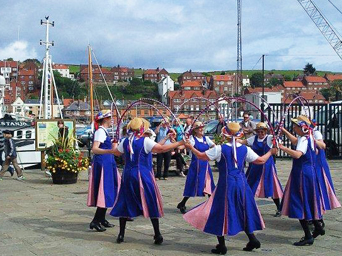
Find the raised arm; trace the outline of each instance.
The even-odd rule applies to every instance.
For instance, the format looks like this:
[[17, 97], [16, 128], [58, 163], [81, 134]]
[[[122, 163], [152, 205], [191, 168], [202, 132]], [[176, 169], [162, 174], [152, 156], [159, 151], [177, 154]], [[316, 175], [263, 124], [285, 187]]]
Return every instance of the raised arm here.
[[189, 143], [191, 142], [188, 142], [185, 144], [187, 148], [191, 150], [196, 156], [197, 158], [201, 160], [210, 161], [209, 157], [207, 156], [205, 152], [201, 152], [194, 148], [194, 146]]
[[285, 128], [281, 128], [281, 130], [290, 141], [293, 145], [297, 145], [298, 141], [298, 138], [296, 137], [287, 130]]
[[324, 141], [321, 139], [317, 140], [315, 140], [315, 142], [318, 148], [321, 149], [326, 149], [326, 145]]
[[252, 162], [254, 164], [261, 165], [265, 164], [272, 154], [273, 155], [277, 154], [277, 149], [275, 148], [271, 148], [273, 149], [270, 149], [267, 153], [262, 156], [257, 158], [256, 160]]
[[281, 144], [279, 144], [279, 149], [283, 150], [285, 152], [292, 157], [296, 159], [299, 159], [303, 154], [303, 152], [297, 150], [293, 150], [284, 146]]
[[180, 142], [175, 142], [167, 145], [163, 145], [157, 144], [152, 148], [152, 152], [155, 153], [162, 153], [167, 152], [178, 147], [182, 145], [184, 145], [184, 141], [178, 141]]

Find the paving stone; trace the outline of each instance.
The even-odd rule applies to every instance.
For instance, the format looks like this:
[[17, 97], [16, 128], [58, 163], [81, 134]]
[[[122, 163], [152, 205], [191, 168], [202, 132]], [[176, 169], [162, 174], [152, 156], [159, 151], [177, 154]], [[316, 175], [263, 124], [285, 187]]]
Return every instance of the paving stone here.
[[[153, 244], [153, 230], [149, 219], [138, 218], [133, 222], [128, 222], [124, 243], [118, 245], [115, 241], [119, 231], [118, 220], [110, 216], [106, 218], [116, 226], [104, 232], [100, 233], [89, 230], [89, 224], [94, 215], [95, 209], [86, 207], [88, 181], [86, 172], [81, 173], [77, 184], [67, 185], [53, 185], [51, 179], [47, 178], [44, 173], [39, 170], [26, 170], [26, 181], [20, 182], [7, 176], [0, 184], [0, 255], [87, 255], [178, 255], [210, 255], [210, 251], [217, 243], [216, 237], [196, 230], [182, 219], [182, 215], [176, 207], [182, 196], [185, 182], [184, 178], [173, 176], [166, 181], [162, 180], [157, 182], [163, 195], [165, 217], [161, 219], [160, 227], [164, 237], [164, 245], [158, 246]], [[291, 219], [284, 217], [274, 217], [275, 207], [271, 199], [257, 199], [260, 211], [264, 218], [266, 226], [265, 230], [256, 233], [262, 244], [261, 249], [253, 251], [253, 255], [264, 255], [268, 256], [283, 255], [299, 256], [318, 255], [331, 256], [342, 255], [342, 251], [340, 242], [342, 237], [342, 209], [327, 212], [324, 218], [326, 223], [326, 235], [316, 239], [313, 246], [297, 248], [291, 244], [303, 236], [298, 220]], [[227, 238], [228, 255], [248, 255], [241, 249], [247, 244], [247, 236], [242, 233], [236, 236]], [[337, 195], [342, 199], [342, 175], [340, 168], [342, 161], [329, 161]], [[278, 172], [281, 183], [285, 186], [291, 167], [291, 160], [277, 160]], [[187, 204], [188, 209], [197, 205], [207, 198], [190, 198]], [[218, 172], [214, 172], [214, 178], [217, 182]]]

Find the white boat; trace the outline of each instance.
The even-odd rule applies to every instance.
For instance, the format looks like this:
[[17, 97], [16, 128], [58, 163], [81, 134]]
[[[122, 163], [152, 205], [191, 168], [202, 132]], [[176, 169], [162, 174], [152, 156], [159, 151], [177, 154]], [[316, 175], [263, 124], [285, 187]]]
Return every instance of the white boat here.
[[36, 151], [35, 144], [35, 130], [34, 125], [31, 120], [27, 120], [23, 121], [19, 119], [13, 118], [11, 115], [5, 114], [4, 118], [0, 119], [0, 128], [3, 132], [3, 130], [8, 130], [12, 131], [14, 141], [16, 145], [17, 157], [18, 163], [20, 167], [25, 168], [37, 165], [41, 163], [41, 153], [38, 151]]

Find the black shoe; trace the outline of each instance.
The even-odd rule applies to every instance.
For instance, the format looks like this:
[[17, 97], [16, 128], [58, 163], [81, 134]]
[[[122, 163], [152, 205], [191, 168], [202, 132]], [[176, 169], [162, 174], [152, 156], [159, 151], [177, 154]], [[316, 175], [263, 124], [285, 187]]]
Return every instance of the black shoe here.
[[155, 244], [159, 245], [163, 243], [163, 239], [162, 235], [157, 235], [159, 236], [154, 236], [154, 244]]
[[318, 222], [320, 222], [323, 229], [325, 228], [325, 222], [323, 220], [323, 219]]
[[325, 231], [324, 228], [320, 229], [317, 229], [315, 228], [312, 234], [312, 237], [315, 238], [316, 238], [321, 235], [321, 236], [325, 235]]
[[126, 220], [131, 222], [135, 220], [132, 218], [126, 218], [128, 219]]
[[116, 242], [120, 244], [120, 243], [124, 242], [124, 236], [119, 234], [117, 238]]
[[275, 217], [280, 217], [281, 215], [281, 211], [277, 210], [274, 216]]
[[181, 203], [180, 202], [177, 206], [177, 207], [183, 215], [184, 214], [186, 213], [186, 206]]
[[211, 251], [213, 254], [217, 254], [224, 255], [227, 253], [227, 247], [225, 246], [221, 246], [219, 243], [214, 250], [213, 248]]
[[309, 245], [309, 246], [313, 244], [314, 243], [314, 239], [313, 237], [309, 238], [302, 237], [300, 241], [294, 243], [293, 245], [298, 246], [302, 246]]
[[101, 222], [101, 225], [107, 228], [115, 227], [114, 226], [114, 225], [109, 223], [107, 220], [103, 220], [105, 221]]
[[252, 240], [254, 241], [249, 241], [246, 246], [246, 247], [243, 248], [244, 251], [253, 251], [251, 250], [260, 248], [261, 244], [258, 240]]
[[90, 228], [91, 230], [96, 229], [96, 231], [101, 232], [107, 231], [106, 230], [106, 229], [102, 227], [100, 223], [92, 222], [90, 224]]

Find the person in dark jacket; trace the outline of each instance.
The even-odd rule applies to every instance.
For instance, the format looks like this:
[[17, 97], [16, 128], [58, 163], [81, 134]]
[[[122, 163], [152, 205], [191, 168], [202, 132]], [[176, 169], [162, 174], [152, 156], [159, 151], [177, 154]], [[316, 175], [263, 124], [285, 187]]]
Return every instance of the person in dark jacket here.
[[223, 127], [225, 127], [226, 123], [223, 116], [221, 115], [219, 115], [219, 121], [216, 127], [216, 129], [215, 133], [218, 135], [220, 135]]
[[14, 167], [17, 174], [17, 179], [19, 180], [23, 180], [25, 179], [23, 175], [22, 171], [17, 162], [17, 156], [16, 147], [14, 142], [12, 139], [12, 133], [8, 130], [4, 130], [3, 133], [5, 138], [4, 145], [5, 160], [3, 164], [3, 168], [1, 172], [0, 173], [0, 180], [2, 180], [2, 178], [7, 170], [8, 170], [10, 163], [12, 163]]
[[[5, 139], [2, 131], [0, 131], [0, 163], [1, 169], [0, 169], [1, 171], [4, 160], [4, 156], [3, 153], [4, 151]], [[8, 169], [8, 173], [9, 171], [12, 177], [14, 173], [14, 169], [11, 166]]]

